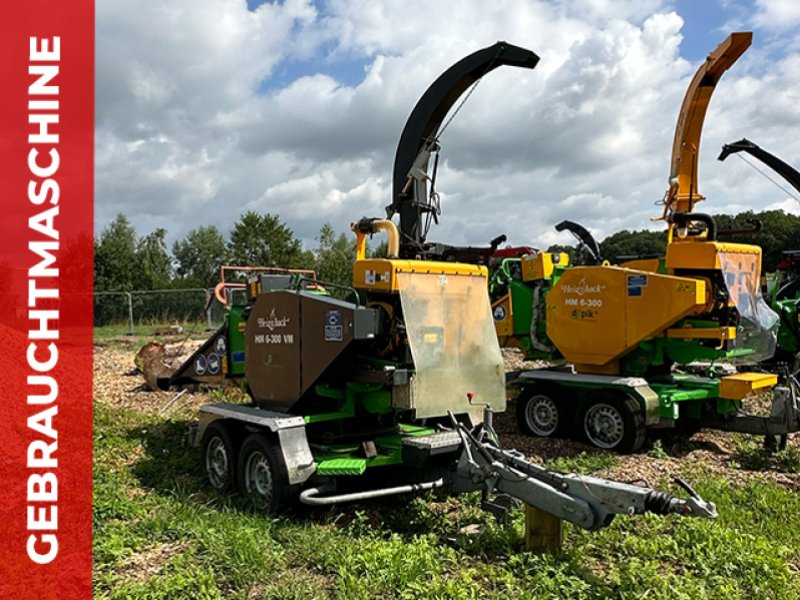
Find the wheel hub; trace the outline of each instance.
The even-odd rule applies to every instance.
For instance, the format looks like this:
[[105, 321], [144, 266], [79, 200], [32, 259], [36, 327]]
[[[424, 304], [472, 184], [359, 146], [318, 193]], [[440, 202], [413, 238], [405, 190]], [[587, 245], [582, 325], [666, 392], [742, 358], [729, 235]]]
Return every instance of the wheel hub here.
[[249, 493], [257, 494], [263, 500], [265, 504], [269, 504], [272, 499], [272, 475], [267, 458], [261, 451], [253, 451], [248, 458], [245, 473], [246, 479], [245, 483], [246, 489]]
[[223, 441], [219, 437], [215, 437], [209, 442], [206, 457], [206, 469], [210, 482], [214, 488], [220, 489], [227, 484], [229, 477], [229, 459], [227, 450]]
[[587, 411], [584, 423], [586, 434], [590, 441], [597, 446], [603, 448], [612, 448], [619, 444], [624, 434], [624, 425], [622, 417], [618, 410], [614, 407], [605, 403], [599, 403], [594, 405]]
[[529, 399], [526, 411], [526, 418], [530, 427], [537, 435], [544, 436], [549, 436], [555, 431], [558, 425], [558, 411], [554, 401], [546, 395], [536, 395]]

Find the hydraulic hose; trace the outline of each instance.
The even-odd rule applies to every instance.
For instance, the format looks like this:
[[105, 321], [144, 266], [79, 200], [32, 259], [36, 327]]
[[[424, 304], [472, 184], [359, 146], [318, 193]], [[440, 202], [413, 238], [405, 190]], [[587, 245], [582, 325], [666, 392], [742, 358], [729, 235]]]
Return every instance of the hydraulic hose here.
[[388, 238], [387, 255], [388, 258], [397, 258], [399, 254], [399, 248], [400, 240], [399, 231], [395, 223], [388, 219], [368, 219], [364, 218], [351, 225], [351, 229], [357, 234], [359, 242], [357, 252], [358, 258], [365, 258], [364, 236], [374, 234], [382, 231], [386, 233]]
[[707, 228], [707, 241], [714, 241], [717, 237], [717, 226], [712, 216], [706, 213], [684, 212], [674, 212], [671, 218], [671, 221], [681, 227], [687, 226], [689, 222], [694, 221], [701, 222], [705, 224]]

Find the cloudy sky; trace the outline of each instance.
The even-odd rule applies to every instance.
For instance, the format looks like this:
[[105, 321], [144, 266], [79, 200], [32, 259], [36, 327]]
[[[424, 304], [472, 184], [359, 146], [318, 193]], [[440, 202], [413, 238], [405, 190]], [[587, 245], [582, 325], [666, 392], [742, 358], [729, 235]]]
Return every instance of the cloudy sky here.
[[568, 234], [555, 234], [553, 225], [566, 217], [584, 223], [601, 239], [619, 229], [648, 227], [666, 188], [673, 133], [682, 96], [699, 63], [733, 30], [753, 30], [754, 44], [721, 80], [706, 118], [699, 168], [699, 186], [709, 212], [780, 208], [800, 214], [800, 203], [734, 155], [722, 164], [715, 159], [722, 144], [746, 137], [796, 166], [800, 161], [800, 3], [793, 0], [505, 0], [490, 3], [483, 0], [289, 0], [270, 2], [255, 0], [98, 0], [96, 62], [96, 229], [98, 233], [119, 211], [128, 214], [141, 235], [164, 226], [174, 241], [198, 225], [216, 224], [225, 232], [246, 209], [278, 214], [310, 248], [324, 221], [341, 231], [360, 216], [382, 216], [390, 200], [393, 159], [400, 132], [418, 97], [441, 72], [465, 55], [501, 39], [534, 50], [542, 59], [534, 71], [502, 67], [487, 75], [441, 139], [443, 149], [438, 182], [443, 213], [429, 240], [481, 244], [504, 232], [513, 243], [541, 245], [571, 241]]

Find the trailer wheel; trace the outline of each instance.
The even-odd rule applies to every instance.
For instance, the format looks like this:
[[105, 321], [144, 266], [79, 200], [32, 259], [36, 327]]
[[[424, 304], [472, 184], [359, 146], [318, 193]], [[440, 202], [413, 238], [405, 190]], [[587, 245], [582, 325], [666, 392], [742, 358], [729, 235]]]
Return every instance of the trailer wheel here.
[[624, 396], [608, 395], [587, 404], [582, 416], [583, 431], [588, 441], [597, 447], [623, 453], [631, 453], [639, 451], [644, 445], [646, 433], [644, 416], [638, 402], [626, 393]]
[[204, 433], [201, 444], [204, 470], [211, 485], [217, 492], [226, 492], [231, 490], [235, 487], [236, 463], [236, 450], [227, 427], [223, 423], [215, 421], [208, 425]]
[[284, 460], [276, 441], [259, 432], [249, 435], [243, 444], [239, 455], [238, 468], [239, 481], [243, 492], [253, 503], [255, 507], [273, 514], [281, 511], [287, 504], [291, 494], [291, 489]]
[[565, 429], [565, 423], [566, 419], [562, 404], [557, 398], [555, 389], [543, 386], [533, 386], [523, 390], [517, 399], [517, 408], [516, 413], [518, 425], [522, 433], [530, 436], [545, 437], [558, 436], [562, 434]]

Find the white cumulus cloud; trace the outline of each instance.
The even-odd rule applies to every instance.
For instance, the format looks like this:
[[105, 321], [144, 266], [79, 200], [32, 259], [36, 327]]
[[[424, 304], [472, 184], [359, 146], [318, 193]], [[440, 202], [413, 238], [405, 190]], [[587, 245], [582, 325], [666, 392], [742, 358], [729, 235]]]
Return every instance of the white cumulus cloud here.
[[[245, 209], [276, 213], [310, 245], [325, 221], [341, 231], [360, 216], [381, 216], [391, 197], [393, 158], [400, 132], [417, 99], [438, 75], [464, 55], [501, 39], [533, 50], [542, 58], [534, 71], [501, 67], [486, 76], [442, 137], [442, 155], [437, 186], [442, 202], [442, 221], [429, 235], [432, 240], [477, 245], [505, 232], [512, 243], [545, 246], [557, 238], [552, 227], [564, 218], [580, 221], [601, 238], [621, 228], [660, 227], [648, 219], [661, 211], [655, 204], [666, 190], [673, 133], [682, 96], [697, 66], [681, 56], [683, 18], [664, 0], [618, 0], [463, 2], [332, 0], [322, 7], [305, 0], [265, 3], [250, 11], [244, 0], [175, 0], [167, 3], [99, 0], [97, 7], [96, 223], [99, 230], [119, 211], [127, 212], [141, 233], [164, 226], [174, 240], [196, 226], [213, 223], [227, 230]], [[739, 206], [756, 209], [786, 204], [786, 196], [749, 167], [715, 161], [721, 144], [746, 137], [790, 162], [800, 162], [800, 139], [787, 133], [800, 125], [800, 58], [775, 52], [776, 40], [796, 44], [794, 30], [778, 31], [778, 24], [795, 18], [794, 3], [759, 2], [749, 18], [771, 32], [761, 48], [757, 29], [754, 48], [722, 78], [707, 114], [698, 170], [709, 213]], [[723, 39], [705, 39], [709, 52]]]

